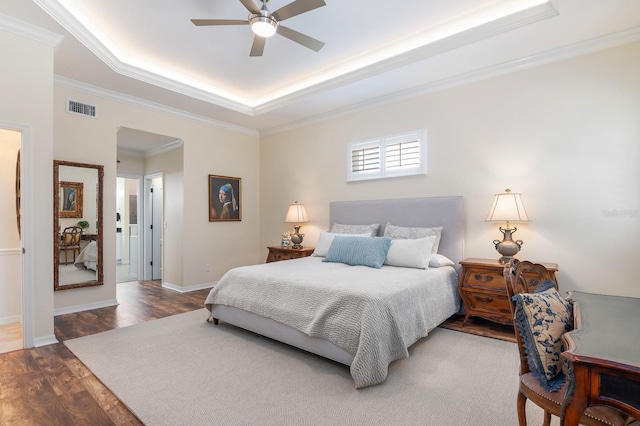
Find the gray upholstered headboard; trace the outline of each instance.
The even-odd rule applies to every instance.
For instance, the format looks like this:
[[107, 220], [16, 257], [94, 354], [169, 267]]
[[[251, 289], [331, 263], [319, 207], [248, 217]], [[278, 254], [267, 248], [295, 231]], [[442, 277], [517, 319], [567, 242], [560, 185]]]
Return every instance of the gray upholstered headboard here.
[[464, 253], [464, 213], [462, 196], [448, 196], [444, 197], [435, 197], [358, 201], [339, 201], [330, 203], [330, 221], [331, 227], [334, 223], [349, 224], [365, 224], [380, 223], [379, 235], [383, 235], [385, 223], [399, 226], [416, 227], [430, 227], [443, 226], [439, 252], [454, 261], [457, 267], [459, 261], [463, 259]]

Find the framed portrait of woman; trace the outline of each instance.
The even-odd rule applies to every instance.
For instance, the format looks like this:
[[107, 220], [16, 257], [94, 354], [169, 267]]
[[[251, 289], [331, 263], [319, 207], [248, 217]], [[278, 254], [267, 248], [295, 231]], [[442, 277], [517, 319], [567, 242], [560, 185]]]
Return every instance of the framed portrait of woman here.
[[83, 182], [72, 182], [60, 181], [59, 198], [60, 196], [59, 204], [60, 208], [59, 217], [64, 218], [81, 218], [83, 215]]
[[209, 193], [209, 222], [226, 221], [239, 221], [242, 219], [241, 208], [241, 178], [216, 175], [208, 175], [209, 185], [208, 184]]

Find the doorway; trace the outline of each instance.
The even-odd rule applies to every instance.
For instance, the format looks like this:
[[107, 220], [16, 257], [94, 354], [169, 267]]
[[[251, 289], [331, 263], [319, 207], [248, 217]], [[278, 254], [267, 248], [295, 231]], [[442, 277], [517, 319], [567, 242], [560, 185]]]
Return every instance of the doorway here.
[[146, 222], [144, 235], [145, 241], [145, 271], [144, 275], [146, 280], [162, 280], [163, 256], [163, 199], [164, 195], [163, 186], [163, 174], [157, 174], [145, 176], [145, 216]]
[[[138, 199], [137, 225], [139, 253], [139, 267], [138, 280], [163, 280], [165, 271], [164, 246], [164, 231], [166, 227], [164, 211], [164, 198], [169, 192], [164, 193], [165, 178], [169, 177], [170, 183], [176, 182], [171, 178], [182, 173], [182, 153], [183, 141], [178, 138], [168, 136], [120, 126], [117, 133], [117, 146], [118, 158], [117, 173], [119, 177], [138, 177], [141, 183]], [[120, 222], [116, 227], [122, 227], [121, 232], [124, 241], [125, 232], [122, 213], [121, 211]], [[125, 263], [126, 253], [120, 253], [120, 262]], [[123, 240], [123, 249], [127, 246]]]
[[23, 333], [24, 326], [23, 297], [22, 245], [21, 236], [21, 181], [22, 169], [20, 159], [20, 155], [22, 143], [22, 131], [5, 128], [0, 128], [0, 197], [3, 201], [0, 205], [0, 221], [2, 228], [0, 235], [0, 283], [0, 353], [24, 348]]
[[129, 177], [122, 175], [117, 176], [116, 193], [116, 213], [115, 217], [116, 231], [116, 283], [136, 281], [142, 276], [140, 269], [141, 263], [142, 242], [140, 236], [140, 225], [139, 214], [142, 210], [140, 206], [140, 198], [142, 178], [138, 176], [133, 176]]

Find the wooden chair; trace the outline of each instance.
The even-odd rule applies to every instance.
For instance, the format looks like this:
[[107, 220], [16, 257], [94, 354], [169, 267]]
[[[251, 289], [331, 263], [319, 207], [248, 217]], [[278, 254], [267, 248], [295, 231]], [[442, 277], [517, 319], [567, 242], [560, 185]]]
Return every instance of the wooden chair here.
[[70, 250], [73, 254], [73, 262], [75, 262], [76, 257], [79, 253], [81, 249], [80, 245], [82, 234], [82, 228], [78, 226], [72, 226], [64, 229], [61, 235], [60, 244], [60, 251], [64, 251], [65, 260], [64, 264], [67, 265], [68, 263], [68, 253]]
[[[528, 399], [544, 410], [544, 421], [543, 426], [550, 426], [551, 415], [560, 416], [562, 399], [564, 394], [566, 383], [558, 391], [551, 392], [544, 389], [530, 371], [523, 343], [516, 327], [516, 334], [517, 344], [520, 356], [520, 381], [517, 399], [517, 409], [519, 426], [527, 426], [525, 407]], [[504, 276], [512, 314], [515, 314], [515, 303], [512, 299], [515, 293], [533, 293], [538, 285], [549, 279], [557, 283], [550, 272], [542, 265], [513, 259], [504, 266]], [[633, 420], [616, 409], [604, 406], [594, 406], [588, 408], [583, 415], [580, 423], [587, 426], [625, 426]]]

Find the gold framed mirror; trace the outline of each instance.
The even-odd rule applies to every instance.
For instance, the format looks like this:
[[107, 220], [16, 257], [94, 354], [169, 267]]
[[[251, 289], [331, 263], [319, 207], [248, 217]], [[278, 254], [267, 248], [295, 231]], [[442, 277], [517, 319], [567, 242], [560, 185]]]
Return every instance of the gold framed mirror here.
[[53, 211], [54, 223], [53, 245], [54, 259], [54, 291], [85, 287], [104, 285], [103, 260], [103, 192], [104, 166], [91, 164], [54, 160], [54, 183], [53, 187], [54, 207]]

